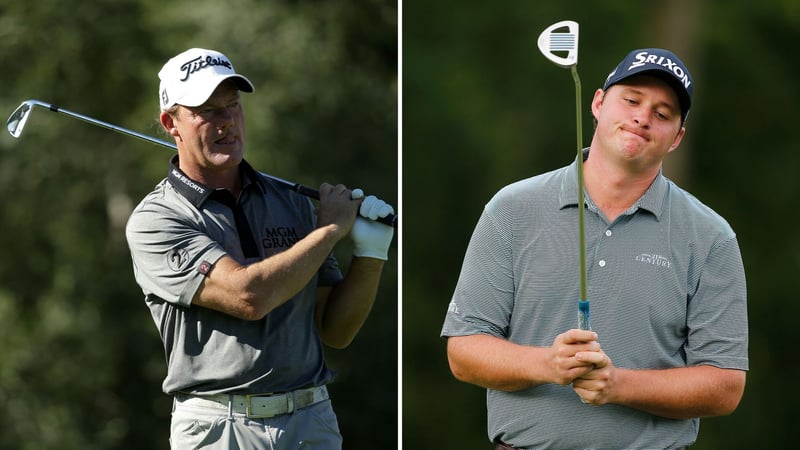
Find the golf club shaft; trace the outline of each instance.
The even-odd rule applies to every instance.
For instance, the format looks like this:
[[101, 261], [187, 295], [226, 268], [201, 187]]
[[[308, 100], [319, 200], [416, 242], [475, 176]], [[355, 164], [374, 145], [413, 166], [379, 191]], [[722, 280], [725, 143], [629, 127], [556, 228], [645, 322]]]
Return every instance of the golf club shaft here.
[[586, 261], [585, 238], [584, 211], [585, 207], [584, 194], [583, 159], [582, 129], [581, 86], [580, 79], [577, 70], [577, 65], [571, 66], [571, 72], [575, 83], [576, 97], [577, 151], [576, 161], [577, 167], [578, 215], [579, 251], [580, 292], [579, 309], [579, 328], [586, 330], [590, 330], [590, 317], [589, 302], [587, 298]]
[[[43, 107], [53, 112], [64, 114], [91, 124], [95, 125], [149, 142], [173, 150], [178, 150], [175, 144], [147, 135], [84, 115], [61, 108], [55, 105], [35, 100], [28, 100], [21, 105], [11, 117], [20, 116], [17, 112], [27, 105], [30, 109], [30, 105]], [[320, 194], [318, 190], [296, 183], [289, 181], [267, 174], [261, 174], [289, 188], [294, 191], [311, 198], [318, 200], [320, 199]], [[393, 214], [386, 215], [375, 220], [389, 226], [396, 227], [397, 223], [397, 216]], [[26, 117], [17, 125], [21, 128], [16, 133], [12, 133], [17, 137], [27, 117]]]
[[[540, 50], [547, 59], [561, 67], [570, 68], [575, 85], [577, 133], [577, 154], [576, 158], [577, 174], [579, 254], [579, 273], [580, 297], [578, 302], [579, 322], [579, 329], [590, 330], [590, 312], [589, 303], [587, 296], [585, 235], [584, 224], [585, 203], [584, 198], [583, 163], [581, 92], [581, 85], [577, 70], [578, 56], [579, 23], [569, 20], [564, 20], [551, 25], [540, 34], [537, 43]], [[567, 33], [555, 31], [567, 28]]]

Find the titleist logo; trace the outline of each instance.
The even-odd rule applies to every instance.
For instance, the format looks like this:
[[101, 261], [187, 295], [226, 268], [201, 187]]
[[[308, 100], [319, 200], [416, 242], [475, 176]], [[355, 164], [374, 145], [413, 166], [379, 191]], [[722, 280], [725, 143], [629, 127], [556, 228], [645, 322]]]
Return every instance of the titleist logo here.
[[199, 57], [193, 59], [181, 65], [180, 69], [186, 75], [179, 81], [186, 81], [194, 73], [209, 67], [218, 66], [223, 66], [231, 70], [233, 70], [232, 64], [228, 60], [220, 58], [216, 58], [211, 56], [206, 56], [205, 58]]

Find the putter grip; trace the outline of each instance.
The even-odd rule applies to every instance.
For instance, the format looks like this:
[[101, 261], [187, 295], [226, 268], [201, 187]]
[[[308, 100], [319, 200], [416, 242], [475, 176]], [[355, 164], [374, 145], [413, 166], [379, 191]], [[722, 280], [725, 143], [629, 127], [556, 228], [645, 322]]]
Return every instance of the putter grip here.
[[591, 330], [590, 321], [590, 302], [587, 300], [581, 300], [578, 302], [579, 324], [579, 328], [583, 330]]

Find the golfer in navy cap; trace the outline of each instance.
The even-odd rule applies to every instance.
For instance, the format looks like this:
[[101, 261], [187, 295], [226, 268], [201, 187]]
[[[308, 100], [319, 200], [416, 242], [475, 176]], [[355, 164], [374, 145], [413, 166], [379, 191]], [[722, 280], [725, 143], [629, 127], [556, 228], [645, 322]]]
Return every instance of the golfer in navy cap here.
[[[590, 146], [583, 151], [585, 205], [578, 204], [576, 163], [504, 187], [487, 203], [472, 235], [441, 334], [447, 338], [447, 354], [452, 372], [458, 380], [487, 388], [488, 437], [498, 449], [679, 449], [696, 442], [700, 417], [727, 415], [735, 410], [743, 394], [748, 363], [748, 332], [745, 276], [736, 234], [722, 217], [662, 174], [662, 161], [683, 142], [695, 82], [685, 64], [672, 52], [654, 47], [631, 51], [608, 76], [602, 88], [596, 91], [590, 107], [597, 125]], [[579, 291], [577, 233], [578, 208], [585, 208], [588, 299], [592, 306], [592, 330], [577, 329]]]

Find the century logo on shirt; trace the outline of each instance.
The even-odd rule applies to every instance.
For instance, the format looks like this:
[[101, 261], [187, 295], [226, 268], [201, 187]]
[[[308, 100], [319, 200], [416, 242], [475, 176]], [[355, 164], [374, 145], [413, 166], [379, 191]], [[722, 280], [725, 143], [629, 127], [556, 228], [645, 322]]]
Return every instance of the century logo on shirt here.
[[264, 228], [262, 243], [264, 249], [289, 248], [302, 238], [294, 227], [280, 227], [276, 227]]
[[671, 268], [672, 263], [665, 257], [660, 255], [654, 254], [649, 254], [643, 253], [636, 256], [635, 259], [636, 261], [662, 267]]

